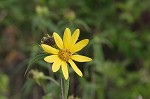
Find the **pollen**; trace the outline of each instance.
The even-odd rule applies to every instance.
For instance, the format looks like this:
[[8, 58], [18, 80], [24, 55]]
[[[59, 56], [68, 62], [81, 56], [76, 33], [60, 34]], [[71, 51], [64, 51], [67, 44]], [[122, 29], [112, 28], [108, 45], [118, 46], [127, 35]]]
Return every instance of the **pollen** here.
[[62, 49], [64, 50], [60, 50], [58, 54], [59, 58], [62, 60], [67, 62], [70, 58], [71, 58], [72, 54], [68, 49]]

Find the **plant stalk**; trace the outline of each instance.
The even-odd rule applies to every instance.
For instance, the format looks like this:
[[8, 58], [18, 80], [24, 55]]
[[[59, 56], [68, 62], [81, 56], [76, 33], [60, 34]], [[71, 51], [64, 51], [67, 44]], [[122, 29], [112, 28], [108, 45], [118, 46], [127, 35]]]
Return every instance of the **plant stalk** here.
[[64, 89], [63, 78], [61, 78], [60, 81], [61, 93], [61, 99], [64, 99]]

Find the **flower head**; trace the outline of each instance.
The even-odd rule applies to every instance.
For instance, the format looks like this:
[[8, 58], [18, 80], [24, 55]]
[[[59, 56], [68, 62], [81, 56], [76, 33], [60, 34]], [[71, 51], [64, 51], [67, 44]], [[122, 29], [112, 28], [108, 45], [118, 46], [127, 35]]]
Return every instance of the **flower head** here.
[[77, 28], [71, 36], [71, 32], [69, 28], [66, 28], [64, 32], [63, 39], [62, 41], [62, 39], [58, 34], [54, 32], [53, 35], [55, 42], [58, 48], [58, 49], [55, 48], [51, 46], [45, 44], [41, 44], [41, 46], [45, 52], [50, 53], [48, 54], [52, 54], [52, 55], [45, 57], [44, 60], [49, 63], [53, 63], [52, 67], [52, 71], [55, 72], [57, 72], [60, 68], [61, 66], [62, 72], [63, 74], [65, 79], [68, 79], [69, 74], [68, 73], [68, 63], [70, 64], [73, 69], [78, 75], [82, 77], [83, 75], [82, 73], [73, 61], [73, 60], [79, 62], [87, 62], [92, 60], [91, 58], [84, 56], [76, 54], [76, 52], [80, 51], [82, 49], [87, 45], [89, 41], [88, 39], [84, 39], [78, 42], [77, 42], [80, 32], [79, 28], [78, 30]]

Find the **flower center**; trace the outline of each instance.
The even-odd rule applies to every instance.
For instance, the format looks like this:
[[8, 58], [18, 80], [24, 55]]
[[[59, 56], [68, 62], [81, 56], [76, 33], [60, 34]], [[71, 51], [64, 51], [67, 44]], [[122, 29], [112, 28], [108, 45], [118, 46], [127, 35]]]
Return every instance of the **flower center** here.
[[64, 50], [60, 50], [58, 54], [59, 58], [63, 60], [64, 61], [68, 61], [71, 57], [72, 53], [67, 49], [62, 49]]

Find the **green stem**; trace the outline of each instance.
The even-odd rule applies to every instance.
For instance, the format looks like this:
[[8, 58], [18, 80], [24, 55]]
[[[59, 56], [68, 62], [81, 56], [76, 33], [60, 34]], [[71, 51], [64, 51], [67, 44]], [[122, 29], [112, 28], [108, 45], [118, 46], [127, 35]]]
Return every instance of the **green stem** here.
[[58, 86], [60, 86], [58, 82], [54, 79], [50, 77], [45, 77], [45, 79], [50, 80]]
[[43, 89], [45, 94], [48, 92], [46, 87], [44, 83], [41, 81], [41, 85]]
[[64, 89], [63, 82], [63, 78], [61, 78], [60, 81], [61, 93], [61, 99], [64, 99]]
[[64, 80], [65, 92], [65, 99], [67, 99], [68, 95], [69, 87], [69, 77], [68, 80]]

